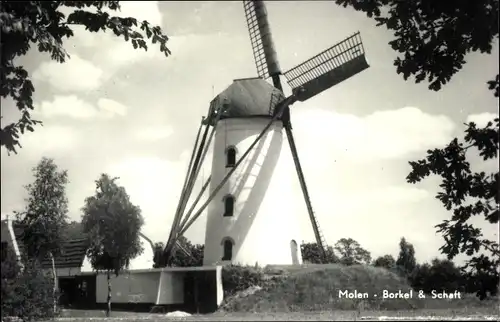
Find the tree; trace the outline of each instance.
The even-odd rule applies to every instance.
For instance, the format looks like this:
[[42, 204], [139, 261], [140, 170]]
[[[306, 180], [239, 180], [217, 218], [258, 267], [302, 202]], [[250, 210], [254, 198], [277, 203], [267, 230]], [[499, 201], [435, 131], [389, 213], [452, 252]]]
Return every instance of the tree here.
[[80, 239], [84, 237], [83, 231], [83, 227], [81, 223], [76, 221], [70, 221], [64, 228], [64, 236], [67, 240], [76, 239]]
[[164, 251], [165, 246], [163, 242], [159, 242], [155, 243], [154, 266], [152, 267], [156, 268], [168, 266], [173, 267], [186, 267], [203, 266], [203, 259], [204, 245], [196, 244], [192, 244], [185, 236], [181, 236], [178, 241], [191, 255], [189, 256], [182, 251], [176, 247], [173, 254], [167, 262], [165, 257], [166, 255]]
[[[360, 1], [354, 0], [334, 0], [338, 4], [352, 7], [356, 10], [362, 11], [393, 32], [396, 38], [388, 44], [404, 57], [397, 57], [394, 63], [398, 74], [403, 74], [404, 79], [414, 76], [417, 83], [427, 78], [431, 90], [437, 91], [453, 77], [466, 63], [465, 56], [472, 52], [491, 53], [492, 45], [498, 38], [499, 30], [498, 20], [499, 4], [498, 0], [440, 2], [429, 0], [406, 1], [386, 0]], [[443, 177], [442, 190], [437, 196], [449, 211], [453, 209], [452, 218], [437, 226], [447, 243], [440, 250], [452, 260], [459, 252], [471, 256], [483, 248], [488, 250], [492, 257], [483, 254], [470, 259], [464, 268], [469, 272], [469, 285], [475, 285], [478, 297], [484, 298], [493, 284], [498, 285], [498, 243], [484, 239], [480, 230], [465, 222], [473, 215], [483, 214], [487, 222], [498, 223], [498, 212], [484, 204], [496, 204], [498, 210], [498, 194], [491, 192], [498, 189], [498, 174], [472, 173], [469, 164], [466, 160], [465, 151], [472, 146], [476, 146], [484, 160], [496, 157], [498, 149], [498, 119], [483, 129], [479, 129], [472, 123], [468, 123], [465, 137], [466, 147], [455, 138], [446, 148], [429, 151], [426, 159], [411, 163], [412, 171], [407, 178], [407, 182], [414, 183], [433, 173]], [[494, 96], [499, 97], [499, 77], [498, 72], [494, 80], [487, 82], [489, 89], [494, 91]], [[472, 203], [471, 198], [478, 199], [477, 203]]]
[[411, 286], [418, 290], [422, 290], [426, 293], [430, 293], [431, 291], [444, 292], [464, 291], [464, 280], [460, 270], [452, 261], [445, 259], [440, 259], [434, 258], [430, 264], [426, 263], [419, 265], [417, 265], [410, 278]]
[[414, 246], [410, 243], [406, 241], [405, 237], [402, 237], [399, 244], [400, 250], [398, 258], [395, 263], [399, 270], [407, 277], [409, 277], [417, 266], [417, 262], [416, 262]]
[[387, 269], [391, 269], [395, 267], [395, 260], [393, 256], [391, 255], [383, 255], [385, 256], [381, 256], [374, 260], [373, 265], [373, 266], [378, 267], [382, 267]]
[[57, 307], [57, 277], [54, 258], [61, 254], [61, 246], [64, 240], [63, 231], [68, 219], [68, 201], [66, 195], [66, 186], [68, 182], [67, 170], [59, 170], [53, 159], [43, 157], [33, 170], [35, 181], [25, 187], [28, 194], [26, 209], [17, 215], [23, 227], [22, 242], [24, 247], [26, 259], [42, 261], [45, 257], [50, 257], [52, 264], [53, 286], [54, 312]]
[[162, 242], [156, 242], [154, 245], [154, 251], [153, 268], [160, 268], [166, 266], [162, 264], [165, 262], [164, 256], [164, 252], [165, 244]]
[[142, 253], [143, 249], [141, 245], [139, 232], [144, 223], [140, 208], [132, 204], [129, 197], [124, 188], [115, 183], [118, 178], [112, 178], [103, 173], [96, 183], [96, 190], [94, 196], [86, 198], [82, 217], [83, 231], [87, 236], [90, 246], [87, 252], [90, 262], [94, 270], [101, 270], [107, 273], [108, 290], [107, 305], [107, 317], [111, 314], [111, 272], [118, 276], [121, 271], [129, 266], [131, 260]]
[[[32, 95], [35, 89], [26, 69], [15, 62], [16, 58], [25, 55], [32, 45], [36, 45], [39, 52], [50, 54], [51, 59], [63, 64], [70, 57], [64, 47], [64, 41], [74, 36], [73, 29], [79, 25], [89, 32], [111, 32], [125, 40], [130, 42], [135, 49], [140, 48], [147, 50], [149, 45], [146, 40], [154, 44], [158, 43], [160, 51], [167, 56], [171, 53], [166, 44], [168, 39], [159, 26], [153, 26], [147, 21], [138, 22], [135, 18], [129, 17], [124, 18], [111, 15], [120, 8], [120, 1], [34, 1], [28, 2], [4, 1], [0, 7], [1, 37], [1, 75], [0, 86], [2, 98], [11, 97], [21, 113], [21, 117], [18, 121], [0, 128], [0, 145], [5, 147], [8, 151], [16, 153], [16, 147], [20, 146], [20, 134], [24, 134], [25, 130], [33, 132], [35, 124], [41, 124], [41, 121], [32, 119], [31, 112], [34, 108]], [[66, 17], [62, 10], [70, 8], [75, 10]]]
[[[472, 52], [491, 53], [493, 42], [498, 39], [499, 29], [499, 0], [488, 0], [440, 2], [429, 0], [402, 1], [396, 0], [373, 0], [369, 1], [349, 0], [335, 0], [336, 3], [345, 7], [349, 6], [366, 14], [377, 21], [377, 26], [384, 26], [394, 34], [395, 38], [388, 44], [399, 54], [394, 63], [398, 74], [402, 74], [406, 81], [410, 76], [415, 76], [415, 82], [419, 83], [427, 78], [431, 90], [438, 91], [460, 70], [466, 62], [465, 56]], [[499, 77], [497, 73], [495, 80], [489, 82], [491, 88], [495, 90], [498, 97], [498, 91]]]
[[370, 252], [361, 247], [359, 243], [351, 238], [342, 238], [335, 244], [334, 249], [337, 253], [341, 263], [345, 265], [368, 264], [371, 262], [371, 257]]
[[323, 257], [319, 247], [317, 243], [301, 243], [301, 252], [303, 261], [306, 262], [316, 264], [337, 263], [340, 261], [335, 254], [332, 247], [328, 245], [327, 251], [327, 255], [326, 262]]
[[494, 122], [489, 122], [485, 128], [477, 128], [474, 123], [469, 123], [465, 132], [464, 143], [455, 138], [443, 149], [429, 150], [425, 159], [410, 162], [412, 170], [407, 177], [408, 183], [416, 183], [433, 174], [441, 177], [440, 191], [436, 196], [448, 211], [452, 211], [451, 220], [446, 220], [435, 226], [443, 236], [445, 243], [440, 249], [442, 253], [447, 255], [449, 259], [453, 259], [457, 254], [463, 253], [470, 257], [463, 268], [470, 274], [478, 277], [477, 288], [477, 295], [484, 299], [492, 281], [498, 286], [498, 268], [500, 264], [499, 242], [485, 238], [481, 230], [470, 223], [472, 217], [482, 216], [486, 222], [498, 226], [499, 218], [498, 207], [499, 203], [498, 186], [499, 173], [473, 172], [466, 157], [466, 150], [475, 147], [484, 161], [498, 157], [499, 145], [499, 121], [497, 117]]

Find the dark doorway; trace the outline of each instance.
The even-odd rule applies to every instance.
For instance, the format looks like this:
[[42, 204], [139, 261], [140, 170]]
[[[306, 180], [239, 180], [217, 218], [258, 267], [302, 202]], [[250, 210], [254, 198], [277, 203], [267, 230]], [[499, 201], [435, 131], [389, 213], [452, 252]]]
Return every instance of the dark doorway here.
[[60, 294], [59, 301], [61, 306], [71, 308], [90, 308], [94, 306], [96, 301], [96, 276], [92, 275], [90, 276], [83, 276], [65, 277], [59, 278], [59, 286]]
[[222, 260], [232, 260], [233, 250], [233, 246], [234, 246], [233, 242], [229, 239], [225, 239], [223, 242], [223, 255]]

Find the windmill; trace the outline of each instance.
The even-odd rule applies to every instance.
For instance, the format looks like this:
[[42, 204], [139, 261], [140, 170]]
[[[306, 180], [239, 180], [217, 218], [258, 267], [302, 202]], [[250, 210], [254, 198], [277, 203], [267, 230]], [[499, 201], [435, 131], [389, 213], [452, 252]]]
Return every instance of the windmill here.
[[[326, 244], [313, 209], [293, 135], [290, 117], [290, 106], [297, 101], [305, 101], [351, 77], [369, 67], [365, 57], [362, 41], [358, 32], [284, 73], [280, 69], [267, 18], [267, 12], [263, 1], [243, 1], [245, 15], [250, 36], [258, 78], [235, 79], [232, 84], [211, 101], [207, 117], [203, 118], [198, 131], [181, 194], [165, 250], [167, 259], [177, 247], [182, 251], [189, 254], [177, 241], [208, 206], [205, 243], [204, 266], [222, 263], [257, 264], [298, 264], [302, 262], [296, 240], [301, 240], [299, 219], [283, 211], [276, 211], [276, 204], [287, 203], [285, 191], [288, 184], [279, 181], [283, 178], [276, 175], [280, 170], [278, 159], [282, 151], [284, 130], [316, 240], [324, 258], [326, 255]], [[213, 140], [212, 171], [198, 195], [186, 210], [195, 182]], [[284, 97], [280, 75], [285, 77], [292, 90], [292, 96]], [[196, 207], [209, 186], [208, 198], [195, 211]], [[265, 80], [272, 79], [272, 85]]]

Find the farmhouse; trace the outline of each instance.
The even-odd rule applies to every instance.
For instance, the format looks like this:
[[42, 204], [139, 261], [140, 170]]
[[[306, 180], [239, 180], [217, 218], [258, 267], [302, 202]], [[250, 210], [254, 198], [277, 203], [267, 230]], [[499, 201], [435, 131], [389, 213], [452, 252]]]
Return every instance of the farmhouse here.
[[[146, 237], [142, 237], [144, 253], [133, 260], [128, 270], [122, 273], [117, 277], [112, 275], [113, 309], [124, 309], [138, 311], [148, 311], [154, 306], [162, 307], [168, 310], [181, 310], [191, 312], [210, 312], [215, 310], [222, 301], [223, 292], [220, 266], [188, 267], [190, 268], [178, 267], [153, 269], [153, 251]], [[62, 254], [54, 259], [57, 274], [61, 305], [76, 308], [84, 308], [89, 309], [104, 306], [107, 298], [107, 275], [103, 272], [96, 272], [92, 270], [90, 263], [86, 256], [87, 246], [85, 236], [81, 235], [65, 241], [62, 246]], [[2, 261], [7, 247], [11, 247], [20, 261], [23, 253], [21, 238], [24, 228], [17, 222], [10, 219], [1, 221], [1, 233]], [[43, 269], [50, 275], [52, 269], [52, 263], [49, 258], [41, 263]]]

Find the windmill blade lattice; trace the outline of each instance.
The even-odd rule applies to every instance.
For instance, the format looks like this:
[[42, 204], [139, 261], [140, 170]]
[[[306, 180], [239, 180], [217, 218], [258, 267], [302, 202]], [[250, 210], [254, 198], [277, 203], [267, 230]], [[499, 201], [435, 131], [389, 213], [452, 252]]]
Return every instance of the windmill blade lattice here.
[[280, 67], [276, 57], [276, 53], [272, 39], [269, 23], [267, 19], [267, 12], [263, 3], [263, 1], [243, 1], [245, 16], [250, 37], [254, 57], [258, 76], [261, 78], [265, 79], [269, 77], [281, 74]]
[[269, 75], [265, 55], [257, 19], [255, 12], [254, 5], [253, 1], [244, 1], [244, 5], [245, 15], [250, 36], [251, 43], [256, 66], [258, 76], [264, 79], [270, 76]]
[[[358, 32], [353, 35], [284, 73], [288, 83], [300, 101], [304, 101], [349, 78], [369, 67], [365, 57], [365, 53], [360, 34]], [[301, 90], [299, 95], [298, 91], [299, 87]]]

